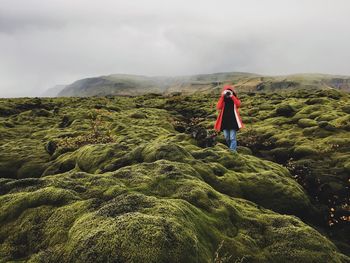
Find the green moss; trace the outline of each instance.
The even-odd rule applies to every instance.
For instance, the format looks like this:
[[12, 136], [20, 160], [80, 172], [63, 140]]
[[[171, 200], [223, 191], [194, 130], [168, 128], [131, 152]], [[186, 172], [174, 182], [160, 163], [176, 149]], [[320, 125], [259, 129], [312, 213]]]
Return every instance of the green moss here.
[[91, 201], [83, 201], [78, 201], [58, 208], [52, 211], [43, 230], [46, 238], [44, 241], [49, 247], [61, 244], [66, 242], [68, 238], [68, 233], [70, 229], [73, 225], [76, 219], [87, 212], [93, 204]]
[[307, 116], [311, 119], [314, 119], [318, 117], [324, 113], [321, 111], [315, 111], [311, 113]]
[[172, 143], [167, 143], [155, 142], [155, 143], [147, 145], [142, 151], [142, 156], [144, 161], [147, 162], [151, 162], [162, 159], [170, 160], [175, 161], [181, 161], [185, 162], [187, 158], [188, 159], [193, 157], [182, 147], [176, 144]]
[[240, 153], [245, 154], [252, 155], [252, 153], [251, 149], [250, 149], [247, 147], [242, 146], [238, 146], [237, 148], [237, 152]]
[[319, 127], [306, 127], [308, 128], [304, 128], [302, 132], [304, 136], [315, 136], [316, 138], [315, 134], [319, 133]]
[[129, 116], [132, 118], [138, 119], [142, 119], [147, 118], [146, 114], [145, 114], [141, 112], [137, 112], [133, 113]]
[[299, 119], [298, 122], [298, 126], [302, 128], [317, 126], [317, 122], [313, 120], [309, 119], [305, 119], [307, 118], [303, 119]]
[[327, 100], [323, 98], [311, 98], [306, 100], [306, 104], [310, 105], [317, 104], [325, 104], [323, 103], [327, 102]]
[[[332, 161], [337, 172], [332, 181], [330, 176], [324, 176], [322, 182], [327, 183], [332, 189], [341, 191], [344, 185], [337, 178], [347, 178], [348, 160], [347, 120], [341, 105], [346, 105], [348, 98], [343, 94], [337, 99], [324, 98], [326, 107], [321, 108], [310, 100], [326, 95], [308, 91], [292, 92], [282, 95], [276, 93], [270, 101], [270, 94], [241, 95], [244, 106], [241, 110], [242, 117], [250, 116], [252, 122], [238, 133], [238, 153], [231, 153], [221, 137], [214, 147], [200, 148], [194, 138], [186, 132], [180, 133], [174, 129], [174, 119], [196, 122], [205, 127], [212, 127], [214, 121], [212, 104], [216, 97], [186, 96], [163, 97], [154, 95], [131, 98], [126, 97], [58, 98], [38, 100], [27, 99], [1, 100], [0, 111], [4, 108], [0, 123], [11, 123], [11, 128], [0, 125], [1, 151], [8, 154], [0, 156], [0, 227], [0, 261], [49, 262], [212, 262], [221, 243], [220, 255], [232, 255], [232, 261], [243, 259], [250, 262], [348, 262], [348, 258], [338, 252], [336, 247], [326, 238], [296, 217], [281, 214], [297, 215], [304, 220], [316, 211], [302, 187], [294, 180], [286, 168], [262, 158], [283, 162], [297, 156], [297, 162], [318, 164], [314, 155], [323, 157], [327, 165]], [[57, 148], [50, 156], [44, 147], [48, 142], [77, 137], [90, 131], [91, 112], [102, 121], [99, 131], [110, 130], [115, 139], [114, 143], [90, 144], [67, 151]], [[323, 116], [331, 108], [335, 109], [329, 114], [335, 117], [327, 122], [336, 129], [330, 130], [317, 126], [297, 128], [296, 123]], [[23, 110], [13, 112], [20, 104]], [[305, 107], [306, 99], [311, 104]]]
[[340, 108], [346, 113], [350, 114], [350, 106], [349, 105], [345, 105]]
[[290, 117], [294, 115], [295, 113], [295, 109], [291, 106], [287, 104], [288, 105], [281, 105], [276, 108], [276, 114], [280, 116]]
[[27, 178], [40, 177], [46, 168], [46, 164], [39, 161], [35, 161], [37, 162], [27, 162], [21, 166], [19, 170], [17, 172], [17, 178]]
[[328, 131], [334, 131], [335, 129], [335, 127], [333, 125], [326, 121], [319, 121], [318, 124], [319, 127]]
[[2, 262], [25, 260], [27, 256], [38, 251], [42, 248], [44, 242], [42, 238], [45, 233], [44, 226], [46, 222], [49, 218], [52, 212], [52, 206], [43, 206], [39, 208], [32, 208], [24, 210], [15, 222], [10, 223], [6, 225], [0, 229], [0, 236], [2, 243], [0, 247], [0, 256]]
[[298, 158], [304, 157], [307, 156], [313, 156], [317, 155], [318, 152], [313, 148], [308, 146], [299, 146], [294, 148], [294, 156]]
[[321, 115], [315, 119], [317, 121], [323, 123], [321, 122], [325, 122], [333, 120], [336, 118], [336, 115], [328, 114], [324, 114], [322, 115]]
[[350, 131], [350, 117], [348, 114], [347, 116], [341, 117], [336, 119], [335, 123], [335, 127], [341, 129], [343, 129], [347, 131]]
[[281, 163], [282, 163], [289, 159], [291, 155], [291, 148], [289, 147], [277, 147], [270, 151], [270, 153], [274, 158], [276, 160]]
[[94, 172], [100, 167], [102, 163], [109, 161], [113, 156], [114, 152], [112, 147], [108, 145], [101, 144], [99, 145], [87, 145], [78, 150], [77, 154], [77, 158], [76, 162], [80, 169], [84, 171], [93, 173]]
[[80, 219], [73, 227], [70, 232], [69, 247], [67, 253], [69, 259], [73, 259], [77, 262], [109, 262], [116, 259], [125, 262], [131, 260], [142, 262], [151, 262], [155, 260], [165, 262], [175, 260], [193, 262], [197, 261], [196, 240], [194, 236], [191, 236], [184, 226], [169, 218], [135, 213], [117, 217], [116, 219], [93, 216], [87, 216]]
[[2, 222], [16, 218], [19, 215], [26, 209], [43, 205], [60, 205], [68, 202], [77, 198], [74, 194], [68, 191], [60, 189], [56, 189], [52, 187], [48, 187], [33, 192], [17, 193], [12, 194], [0, 197], [0, 200], [2, 204], [1, 209], [0, 218], [0, 222]]
[[347, 170], [345, 171], [349, 173], [350, 171], [350, 161], [346, 162], [344, 165], [344, 169]]
[[76, 164], [76, 153], [72, 153], [68, 152], [70, 153], [65, 153], [59, 156], [56, 160], [52, 161], [43, 173], [42, 176], [44, 176], [62, 173], [66, 172], [75, 168]]
[[[267, 259], [271, 262], [345, 262], [349, 260], [344, 257], [337, 257], [336, 254], [334, 245], [324, 237], [319, 234], [313, 229], [307, 226], [300, 226], [296, 219], [290, 218], [289, 221], [289, 225], [277, 218], [272, 217], [267, 220], [272, 224], [265, 230], [266, 235], [268, 236], [266, 240], [267, 246], [263, 249], [267, 256]], [[277, 236], [280, 240], [280, 243], [269, 244], [269, 240], [276, 238]], [[292, 244], [290, 240], [298, 240], [298, 242]], [[312, 238], [316, 235], [320, 236], [317, 240]], [[319, 251], [320, 253], [310, 251], [310, 249]]]

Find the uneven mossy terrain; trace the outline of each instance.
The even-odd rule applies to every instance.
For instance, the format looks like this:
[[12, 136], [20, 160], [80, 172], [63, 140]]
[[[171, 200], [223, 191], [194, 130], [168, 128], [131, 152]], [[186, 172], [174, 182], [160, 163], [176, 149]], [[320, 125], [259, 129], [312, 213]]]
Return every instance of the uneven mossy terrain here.
[[[350, 255], [350, 172], [349, 168], [350, 152], [350, 103], [349, 94], [332, 89], [310, 91], [301, 89], [274, 93], [241, 93], [240, 97], [242, 101], [241, 115], [246, 126], [238, 135], [239, 144], [242, 152], [251, 153], [255, 156], [276, 162], [286, 167], [297, 181], [307, 192], [318, 212], [310, 217], [306, 214], [304, 219], [327, 230], [341, 249]], [[202, 126], [208, 129], [212, 128], [212, 123], [216, 119], [215, 108], [215, 96], [207, 95], [206, 97], [194, 96], [183, 99], [181, 97], [169, 99], [167, 109], [182, 113], [185, 117], [197, 116], [196, 125]], [[224, 142], [223, 138], [219, 135], [219, 141]]]
[[[294, 179], [290, 172], [302, 161], [317, 164], [321, 155], [326, 159], [319, 163], [330, 165], [334, 174], [310, 172], [312, 178], [324, 180], [332, 187], [336, 181], [340, 189], [346, 191], [349, 148], [348, 133], [349, 123], [348, 94], [333, 92], [296, 92], [283, 94], [242, 94], [242, 115], [247, 127], [239, 135], [239, 153], [231, 153], [225, 145], [221, 134], [216, 144], [209, 141], [206, 131], [213, 127], [217, 94], [203, 96], [197, 95], [188, 96], [178, 95], [166, 97], [151, 94], [137, 97], [110, 97], [35, 99], [0, 99], [1, 132], [0, 159], [0, 261], [59, 262], [211, 262], [229, 255], [229, 262], [350, 262], [349, 257], [339, 252], [339, 248], [346, 254], [346, 240], [340, 234], [335, 241], [338, 247], [331, 242], [325, 228], [322, 209], [328, 210], [328, 203], [315, 200], [306, 186]], [[332, 151], [321, 151], [316, 145], [324, 146], [336, 139], [339, 146]], [[273, 152], [283, 147], [291, 151], [284, 159], [276, 158], [283, 155]], [[317, 110], [303, 111], [318, 103], [320, 114], [310, 117]], [[343, 231], [349, 231], [343, 223], [334, 225]], [[325, 120], [326, 113], [333, 117]]]
[[249, 147], [255, 155], [280, 163], [287, 167], [297, 181], [304, 187], [315, 202], [319, 204], [320, 210], [327, 209], [323, 214], [324, 220], [329, 226], [335, 226], [334, 231], [341, 233], [347, 238], [345, 243], [350, 244], [349, 224], [350, 220], [350, 172], [349, 168], [350, 152], [350, 123], [349, 94], [331, 90], [322, 90], [314, 92], [299, 91], [281, 94], [260, 94], [256, 96], [248, 96], [245, 101], [247, 106], [244, 112], [249, 127], [241, 133], [241, 144]]

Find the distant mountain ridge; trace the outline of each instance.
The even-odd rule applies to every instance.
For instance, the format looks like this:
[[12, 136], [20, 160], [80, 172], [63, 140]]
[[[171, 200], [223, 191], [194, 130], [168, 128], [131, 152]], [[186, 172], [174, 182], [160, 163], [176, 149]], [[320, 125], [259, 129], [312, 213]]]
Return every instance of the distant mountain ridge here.
[[78, 80], [62, 89], [56, 96], [83, 96], [128, 95], [139, 95], [147, 93], [161, 93], [184, 92], [192, 93], [197, 91], [208, 92], [221, 88], [222, 85], [227, 83], [234, 84], [238, 90], [251, 91], [274, 91], [293, 88], [294, 89], [300, 88], [311, 89], [338, 89], [350, 92], [350, 76], [346, 76], [323, 74], [299, 74], [276, 76], [259, 75], [259, 74], [240, 72], [225, 72], [221, 73], [203, 74], [183, 76], [148, 76], [125, 74], [117, 74], [88, 78]]

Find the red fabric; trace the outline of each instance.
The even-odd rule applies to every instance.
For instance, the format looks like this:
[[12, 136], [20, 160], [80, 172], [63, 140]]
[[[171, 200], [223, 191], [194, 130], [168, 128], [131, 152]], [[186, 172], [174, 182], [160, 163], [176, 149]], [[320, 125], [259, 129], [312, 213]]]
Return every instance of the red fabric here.
[[[217, 131], [221, 131], [222, 118], [225, 105], [224, 98], [223, 91], [228, 90], [228, 89], [234, 91], [233, 87], [229, 85], [225, 85], [221, 93], [221, 96], [218, 101], [216, 108], [221, 111], [220, 112], [215, 123], [214, 128]], [[240, 116], [238, 109], [240, 107], [241, 103], [241, 102], [237, 97], [233, 96], [231, 97], [234, 103], [234, 111], [239, 129], [242, 128], [244, 128], [244, 125]]]

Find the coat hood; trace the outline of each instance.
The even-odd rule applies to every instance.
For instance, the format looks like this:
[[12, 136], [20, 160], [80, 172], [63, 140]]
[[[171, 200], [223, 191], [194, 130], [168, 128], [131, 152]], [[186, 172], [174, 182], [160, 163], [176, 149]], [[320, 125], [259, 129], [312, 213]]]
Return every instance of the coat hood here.
[[222, 88], [222, 92], [226, 90], [229, 90], [234, 91], [234, 86], [230, 85], [224, 85], [223, 90]]

